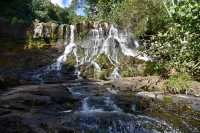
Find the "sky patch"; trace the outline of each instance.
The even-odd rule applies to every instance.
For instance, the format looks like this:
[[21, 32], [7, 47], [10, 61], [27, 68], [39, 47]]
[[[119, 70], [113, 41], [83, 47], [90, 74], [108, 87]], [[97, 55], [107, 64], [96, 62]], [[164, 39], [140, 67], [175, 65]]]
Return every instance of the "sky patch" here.
[[[56, 6], [56, 4], [63, 8], [65, 7], [69, 7], [72, 2], [72, 0], [51, 0], [51, 3], [55, 4]], [[84, 6], [85, 0], [80, 0], [78, 4], [78, 8], [77, 6], [75, 13], [76, 12], [77, 15], [84, 16], [85, 15], [84, 10]]]
[[73, 0], [51, 0], [51, 3], [56, 4], [63, 8], [65, 7], [69, 7], [72, 1]]

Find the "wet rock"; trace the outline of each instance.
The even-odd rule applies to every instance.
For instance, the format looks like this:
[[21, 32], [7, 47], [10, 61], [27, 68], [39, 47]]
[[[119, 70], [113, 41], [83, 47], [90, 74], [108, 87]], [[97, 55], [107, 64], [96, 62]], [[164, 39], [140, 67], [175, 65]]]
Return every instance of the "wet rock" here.
[[102, 22], [101, 25], [102, 29], [106, 31], [108, 31], [109, 25], [110, 24], [106, 22]]
[[0, 116], [0, 132], [3, 133], [35, 133], [37, 132], [33, 132], [31, 128], [24, 123], [23, 123], [22, 119], [18, 116], [14, 115], [9, 115], [11, 116]]
[[34, 28], [33, 33], [33, 38], [38, 38], [43, 37], [43, 23], [40, 23], [39, 20], [35, 20], [33, 23]]
[[51, 29], [51, 38], [53, 39], [57, 38], [56, 37], [58, 26], [58, 24], [56, 23], [50, 23]]
[[63, 39], [64, 38], [64, 34], [65, 26], [66, 25], [62, 24], [60, 26], [59, 24], [57, 35], [58, 39]]
[[192, 92], [192, 95], [199, 97], [200, 97], [200, 82], [194, 81], [190, 84], [192, 84], [191, 90], [192, 90], [191, 94]]
[[137, 95], [136, 96], [147, 98], [157, 99], [162, 100], [163, 98], [164, 97], [162, 92], [139, 92], [135, 94]]
[[158, 91], [162, 91], [162, 86], [163, 82], [159, 76], [151, 76], [147, 77], [138, 77], [122, 78], [122, 80], [117, 81], [113, 81], [113, 83], [112, 84], [116, 87], [114, 88], [118, 88], [122, 91], [130, 91], [134, 92], [147, 91], [154, 91], [152, 92]]
[[[120, 88], [121, 91], [130, 90], [132, 90], [134, 92], [142, 91], [153, 92], [153, 93], [159, 91], [164, 93], [165, 91], [165, 80], [158, 76], [152, 76], [144, 77], [136, 76], [138, 77], [123, 78], [119, 81], [113, 81], [113, 83], [112, 83], [116, 88]], [[195, 81], [191, 81], [191, 86], [189, 90], [189, 94], [193, 96], [198, 97], [200, 96], [200, 82]]]

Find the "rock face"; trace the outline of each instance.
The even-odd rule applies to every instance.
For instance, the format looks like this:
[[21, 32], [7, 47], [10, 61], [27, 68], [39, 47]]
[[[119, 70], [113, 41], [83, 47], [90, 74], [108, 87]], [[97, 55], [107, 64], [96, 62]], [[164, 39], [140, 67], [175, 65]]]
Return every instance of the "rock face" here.
[[68, 90], [67, 90], [65, 85], [58, 85], [35, 85], [21, 86], [11, 89], [7, 92], [2, 94], [0, 100], [0, 132], [9, 133], [43, 133], [52, 131], [53, 132], [60, 132], [58, 133], [67, 132], [73, 132], [69, 130], [71, 129], [66, 129], [62, 127], [62, 123], [58, 121], [59, 116], [62, 111], [71, 110], [75, 107], [79, 100], [73, 98]]

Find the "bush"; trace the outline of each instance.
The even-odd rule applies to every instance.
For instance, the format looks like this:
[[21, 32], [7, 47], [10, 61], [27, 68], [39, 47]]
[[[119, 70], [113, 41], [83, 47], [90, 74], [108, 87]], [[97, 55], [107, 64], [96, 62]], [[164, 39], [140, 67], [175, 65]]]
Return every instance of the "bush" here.
[[190, 92], [191, 81], [191, 77], [186, 73], [177, 73], [176, 75], [172, 75], [166, 80], [165, 85], [165, 90], [170, 92], [171, 93], [183, 93], [188, 94], [189, 90]]
[[200, 3], [195, 0], [183, 0], [176, 4], [176, 5], [169, 8], [169, 13], [172, 15], [168, 19], [172, 21], [168, 24], [168, 28], [151, 37], [151, 44], [149, 54], [155, 58], [156, 58], [163, 62], [163, 63], [168, 64], [169, 68], [168, 69], [174, 68], [180, 71], [185, 71], [192, 74], [197, 76], [197, 78], [200, 74], [200, 46], [199, 44], [200, 40], [199, 35], [200, 37], [200, 29], [199, 31], [200, 23], [199, 24], [200, 17], [200, 13], [199, 15], [200, 7]]

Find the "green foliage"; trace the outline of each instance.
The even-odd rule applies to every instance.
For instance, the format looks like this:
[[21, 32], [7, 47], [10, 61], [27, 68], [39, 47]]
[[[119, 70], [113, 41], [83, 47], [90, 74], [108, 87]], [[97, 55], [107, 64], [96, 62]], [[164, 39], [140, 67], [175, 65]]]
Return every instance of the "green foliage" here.
[[[112, 20], [123, 27], [124, 28], [131, 28], [131, 31], [133, 31], [134, 35], [141, 35], [145, 33], [146, 32], [154, 32], [158, 30], [163, 24], [163, 20], [162, 20], [166, 14], [164, 10], [162, 9], [162, 5], [160, 0], [123, 0], [122, 2], [118, 4], [113, 8], [112, 15]], [[162, 17], [159, 16], [164, 16]]]
[[174, 68], [175, 68], [180, 71], [185, 72], [189, 72], [193, 74], [194, 75], [199, 75], [200, 73], [200, 44], [199, 46], [200, 40], [200, 13], [199, 15], [200, 7], [200, 3], [194, 0], [184, 0], [169, 8], [169, 12], [170, 12], [172, 18], [168, 18], [172, 21], [168, 24], [168, 28], [151, 37], [151, 47], [152, 51], [149, 52], [150, 55], [158, 59], [162, 62], [166, 64], [168, 64], [169, 68], [167, 69]]
[[66, 8], [62, 8], [57, 5], [52, 4], [50, 1], [51, 0], [11, 0], [8, 2], [4, 0], [3, 0], [1, 1], [0, 2], [0, 16], [8, 20], [11, 24], [22, 23], [26, 23], [31, 24], [34, 19], [37, 19], [44, 22], [51, 21], [55, 21], [59, 23], [66, 23], [70, 24], [76, 22], [81, 18], [77, 16], [73, 7]]
[[51, 4], [49, 0], [32, 0], [32, 9], [34, 14], [33, 14], [35, 19], [36, 18], [37, 18], [44, 21], [44, 20], [48, 20], [49, 19], [48, 12], [48, 8]]
[[0, 3], [0, 16], [9, 20], [12, 24], [19, 23], [31, 23], [32, 17], [32, 5], [31, 0], [11, 0], [7, 1], [5, 0], [1, 0]]
[[77, 18], [77, 16], [73, 8], [69, 7], [70, 8], [62, 8], [57, 5], [55, 5], [51, 4], [49, 0], [44, 0], [46, 1], [40, 0], [33, 0], [32, 3], [33, 8], [34, 18], [36, 18], [43, 21], [55, 21], [59, 23], [64, 23], [71, 24], [75, 22]]
[[122, 69], [121, 72], [121, 76], [124, 77], [131, 77], [135, 76], [136, 72], [136, 70], [132, 67], [127, 67], [126, 69]]
[[144, 74], [147, 75], [161, 75], [165, 76], [167, 74], [167, 70], [165, 69], [164, 65], [161, 64], [156, 62], [147, 62], [145, 63], [145, 67]]
[[138, 35], [138, 36], [143, 34], [146, 32], [154, 32], [160, 30], [160, 28], [164, 25], [165, 25], [164, 21], [165, 17], [167, 14], [163, 7], [162, 1], [160, 0], [109, 0], [98, 0], [91, 2], [88, 0], [90, 5], [93, 6], [95, 3], [97, 8], [97, 13], [98, 14], [94, 15], [89, 14], [89, 18], [93, 20], [106, 21], [110, 22], [115, 23], [121, 27], [124, 28], [129, 28], [130, 31], [134, 33], [134, 35]]
[[187, 94], [190, 89], [191, 81], [191, 77], [186, 73], [178, 73], [178, 74], [170, 76], [166, 81], [165, 86], [167, 90], [168, 91], [172, 93], [185, 93]]

